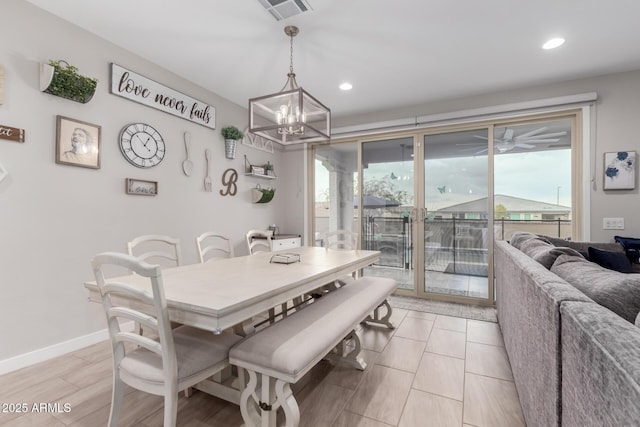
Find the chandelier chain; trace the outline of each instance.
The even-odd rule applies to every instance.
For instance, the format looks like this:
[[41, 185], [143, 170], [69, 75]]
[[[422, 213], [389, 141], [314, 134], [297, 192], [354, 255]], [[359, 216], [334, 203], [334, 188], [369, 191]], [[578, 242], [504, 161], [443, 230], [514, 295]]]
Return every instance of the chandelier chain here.
[[292, 34], [291, 33], [290, 40], [290, 73], [292, 74], [294, 73], [293, 68], [293, 39], [294, 35]]

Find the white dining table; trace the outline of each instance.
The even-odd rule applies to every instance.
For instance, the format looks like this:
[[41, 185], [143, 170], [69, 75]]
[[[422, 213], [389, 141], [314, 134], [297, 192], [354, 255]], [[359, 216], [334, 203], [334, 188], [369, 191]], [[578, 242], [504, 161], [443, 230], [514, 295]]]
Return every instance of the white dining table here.
[[[300, 247], [278, 252], [260, 252], [256, 254], [163, 269], [162, 276], [170, 320], [218, 333], [281, 304], [308, 293], [319, 287], [374, 263], [379, 260], [380, 251], [327, 249], [319, 247]], [[151, 290], [149, 280], [134, 274], [117, 278], [130, 285], [145, 290]], [[275, 253], [298, 253], [301, 261], [289, 264], [270, 263], [270, 259]], [[92, 301], [101, 302], [96, 282], [90, 281], [85, 283]]]
[[[251, 319], [270, 309], [308, 293], [341, 277], [379, 261], [380, 251], [327, 249], [319, 247], [299, 247], [278, 252], [261, 252], [251, 255], [163, 269], [162, 276], [170, 320], [179, 323], [211, 331], [218, 334], [232, 327], [240, 334], [252, 329]], [[200, 382], [195, 388], [239, 405], [241, 390], [246, 382], [242, 378], [230, 385], [223, 384], [222, 378]], [[152, 291], [149, 279], [132, 274], [110, 279], [123, 282], [142, 290]], [[289, 264], [270, 263], [272, 255], [283, 253], [294, 253], [300, 255], [300, 261]], [[96, 281], [85, 282], [91, 301], [102, 303]], [[141, 311], [149, 310], [126, 299], [118, 299], [116, 303], [130, 306]]]

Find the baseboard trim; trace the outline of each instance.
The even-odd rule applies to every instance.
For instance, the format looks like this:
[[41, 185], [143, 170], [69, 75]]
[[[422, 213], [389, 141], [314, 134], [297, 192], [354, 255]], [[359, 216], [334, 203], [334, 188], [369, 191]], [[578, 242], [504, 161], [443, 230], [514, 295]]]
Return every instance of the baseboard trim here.
[[[0, 376], [17, 370], [26, 367], [87, 347], [105, 340], [109, 338], [108, 330], [105, 329], [86, 335], [75, 338], [40, 349], [19, 355], [0, 361]], [[133, 322], [129, 322], [121, 325], [122, 330], [133, 330]]]

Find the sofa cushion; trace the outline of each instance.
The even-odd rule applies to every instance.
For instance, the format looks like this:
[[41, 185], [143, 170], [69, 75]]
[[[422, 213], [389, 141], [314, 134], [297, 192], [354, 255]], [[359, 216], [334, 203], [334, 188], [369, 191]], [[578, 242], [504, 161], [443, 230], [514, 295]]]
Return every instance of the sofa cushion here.
[[580, 257], [584, 257], [581, 253], [573, 249], [566, 247], [558, 247], [552, 246], [540, 251], [535, 254], [532, 259], [542, 264], [545, 268], [550, 269], [558, 257], [563, 254]]
[[593, 247], [589, 247], [588, 250], [589, 256], [589, 260], [605, 268], [623, 273], [632, 273], [632, 267], [630, 262], [624, 252], [614, 252], [602, 250]]
[[555, 247], [544, 240], [537, 237], [534, 237], [523, 242], [519, 249], [525, 254], [532, 258], [538, 254], [544, 251]]
[[599, 304], [611, 310], [629, 322], [633, 323], [640, 312], [640, 274], [625, 274], [606, 269], [592, 262], [587, 261], [583, 258], [564, 254], [558, 257], [551, 268], [551, 272], [562, 278]]
[[557, 247], [547, 242], [546, 239], [542, 239], [535, 237], [537, 238], [532, 238], [522, 243], [520, 250], [527, 255], [544, 266], [549, 270], [559, 255], [566, 254], [576, 256], [582, 256], [579, 252], [573, 249], [565, 247], [563, 248]]
[[546, 239], [552, 244], [559, 247], [568, 247], [576, 250], [580, 252], [587, 252], [589, 247], [594, 247], [603, 250], [611, 251], [624, 252], [623, 246], [618, 243], [594, 242], [589, 242], [568, 240], [550, 236], [540, 235], [539, 237]]
[[530, 239], [536, 238], [537, 236], [535, 234], [527, 232], [523, 232], [517, 231], [511, 237], [509, 241], [509, 243], [517, 249], [521, 249], [521, 245], [525, 242]]

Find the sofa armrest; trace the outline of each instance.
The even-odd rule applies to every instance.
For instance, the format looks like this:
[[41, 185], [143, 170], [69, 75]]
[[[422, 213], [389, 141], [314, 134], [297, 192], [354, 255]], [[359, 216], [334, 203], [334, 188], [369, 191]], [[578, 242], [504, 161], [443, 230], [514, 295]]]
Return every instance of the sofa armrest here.
[[576, 302], [563, 302], [561, 306], [562, 332], [562, 425], [573, 426], [627, 426], [636, 425], [640, 419], [640, 341], [640, 329], [604, 307], [596, 304], [587, 304]]
[[525, 420], [528, 426], [558, 426], [560, 421], [561, 396], [560, 349], [560, 305], [562, 301], [573, 300], [595, 303], [575, 288], [514, 247], [503, 241], [496, 241], [494, 254], [495, 258], [496, 298], [499, 321]]

